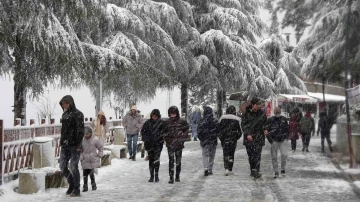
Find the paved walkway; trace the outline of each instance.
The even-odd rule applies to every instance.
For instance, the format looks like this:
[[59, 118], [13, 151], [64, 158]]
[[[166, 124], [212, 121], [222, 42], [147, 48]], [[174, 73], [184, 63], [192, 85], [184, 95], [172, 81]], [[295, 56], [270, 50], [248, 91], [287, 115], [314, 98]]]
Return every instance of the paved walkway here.
[[[320, 152], [320, 138], [316, 136], [311, 140], [310, 152], [301, 152], [301, 141], [298, 141], [298, 149], [295, 153], [289, 152], [287, 173], [286, 177], [273, 178], [270, 154], [268, 143], [263, 149], [261, 168], [262, 178], [256, 181], [249, 177], [249, 168], [245, 149], [240, 140], [235, 155], [234, 176], [224, 176], [222, 157], [222, 147], [218, 145], [213, 172], [213, 176], [203, 177], [201, 150], [198, 142], [187, 142], [183, 154], [181, 183], [168, 184], [168, 168], [167, 151], [165, 147], [161, 156], [160, 183], [151, 183], [147, 182], [149, 176], [148, 167], [148, 162], [141, 159], [139, 153], [136, 163], [127, 159], [113, 160], [111, 166], [101, 168], [97, 177], [98, 190], [82, 193], [81, 197], [75, 199], [64, 195], [65, 189], [53, 189], [41, 194], [28, 197], [27, 201], [69, 201], [86, 202], [95, 201], [99, 202], [114, 201], [236, 201], [299, 201], [303, 202], [316, 201], [342, 201], [351, 202], [360, 201], [360, 191], [331, 161], [327, 155]], [[21, 194], [18, 201], [22, 201], [27, 197]]]

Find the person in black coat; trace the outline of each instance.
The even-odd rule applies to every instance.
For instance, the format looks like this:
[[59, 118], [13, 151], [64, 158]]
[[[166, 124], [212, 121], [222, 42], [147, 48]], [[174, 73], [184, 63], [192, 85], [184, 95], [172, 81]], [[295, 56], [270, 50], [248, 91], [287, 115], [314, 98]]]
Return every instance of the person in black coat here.
[[200, 141], [200, 144], [202, 148], [203, 163], [204, 169], [204, 176], [212, 175], [213, 174], [212, 170], [214, 162], [214, 158], [216, 153], [217, 142], [217, 138], [219, 131], [219, 126], [218, 122], [213, 116], [213, 111], [211, 107], [205, 106], [204, 108], [203, 117], [200, 121], [198, 125], [197, 132], [198, 130], [198, 137]]
[[170, 179], [168, 183], [173, 185], [174, 181], [174, 165], [176, 160], [176, 170], [175, 181], [180, 182], [181, 163], [182, 157], [182, 150], [184, 147], [184, 142], [188, 139], [189, 124], [184, 120], [180, 118], [180, 114], [178, 109], [175, 105], [168, 108], [168, 114], [169, 118], [166, 122], [165, 132], [164, 136], [168, 152], [169, 162], [169, 175]]
[[241, 124], [241, 119], [235, 115], [236, 113], [236, 108], [232, 105], [231, 105], [226, 109], [226, 114], [221, 116], [219, 120], [220, 124], [220, 130], [219, 139], [220, 139], [223, 150], [223, 155], [225, 172], [225, 176], [231, 175], [234, 173], [232, 172], [234, 161], [234, 156], [237, 144], [237, 141], [241, 138], [242, 134], [241, 127], [240, 122]]
[[[60, 168], [62, 172], [62, 175], [66, 177], [69, 185], [69, 187], [66, 194], [73, 197], [80, 196], [80, 175], [78, 165], [80, 158], [80, 153], [82, 149], [82, 142], [84, 134], [84, 116], [82, 112], [77, 109], [75, 103], [71, 95], [65, 95], [59, 103], [63, 110], [61, 122], [62, 123], [60, 141], [61, 150], [60, 159]], [[70, 165], [71, 173], [68, 168], [70, 160]]]
[[317, 134], [318, 136], [320, 131], [321, 133], [321, 142], [322, 152], [326, 152], [324, 150], [324, 146], [325, 138], [327, 142], [329, 147], [329, 149], [332, 153], [333, 152], [332, 143], [330, 137], [330, 131], [332, 127], [333, 123], [333, 119], [327, 115], [328, 114], [325, 111], [321, 112], [319, 116], [320, 118], [318, 122], [318, 127]]
[[286, 118], [287, 117], [281, 116], [281, 110], [279, 107], [275, 107], [274, 112], [275, 115], [269, 118], [266, 123], [264, 129], [264, 133], [268, 140], [271, 145], [271, 154], [272, 160], [273, 170], [275, 174], [274, 178], [278, 178], [279, 176], [278, 163], [277, 158], [278, 154], [278, 150], [280, 150], [281, 156], [281, 174], [285, 177], [286, 162], [288, 154], [287, 147], [288, 147], [287, 143], [289, 136], [289, 125]]
[[262, 176], [259, 174], [261, 157], [262, 148], [265, 144], [264, 125], [267, 119], [265, 112], [260, 109], [261, 104], [261, 100], [255, 97], [251, 101], [251, 106], [248, 106], [242, 118], [242, 127], [244, 134], [244, 141], [243, 143], [246, 147], [251, 172], [250, 176], [256, 179]]
[[159, 182], [159, 177], [160, 157], [163, 146], [164, 141], [164, 137], [163, 135], [165, 124], [163, 120], [161, 120], [161, 115], [159, 110], [157, 109], [153, 109], [150, 115], [150, 119], [145, 122], [142, 128], [141, 132], [142, 136], [142, 140], [144, 141], [145, 150], [149, 151], [148, 152], [149, 163], [150, 177], [149, 182], [154, 182], [154, 178], [155, 178], [155, 182]]

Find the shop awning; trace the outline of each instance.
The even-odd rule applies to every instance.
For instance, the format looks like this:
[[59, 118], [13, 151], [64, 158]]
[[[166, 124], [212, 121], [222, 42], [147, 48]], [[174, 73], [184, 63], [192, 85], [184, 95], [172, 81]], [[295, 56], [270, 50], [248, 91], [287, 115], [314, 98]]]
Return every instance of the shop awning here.
[[282, 97], [285, 100], [281, 100], [284, 102], [288, 101], [289, 102], [294, 102], [311, 103], [316, 103], [318, 100], [314, 98], [307, 95], [301, 95], [285, 94], [280, 94], [279, 93], [278, 98], [280, 102]]
[[[345, 102], [345, 96], [336, 95], [330, 94], [326, 94], [325, 92], [325, 101], [328, 102], [328, 101], [333, 102]], [[308, 95], [311, 97], [318, 99], [320, 102], [323, 101], [323, 93], [314, 93], [308, 92]]]

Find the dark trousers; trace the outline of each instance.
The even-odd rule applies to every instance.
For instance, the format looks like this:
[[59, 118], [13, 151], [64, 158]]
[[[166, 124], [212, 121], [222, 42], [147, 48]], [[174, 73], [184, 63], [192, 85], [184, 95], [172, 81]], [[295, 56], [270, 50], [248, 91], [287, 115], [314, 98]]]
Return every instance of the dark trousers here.
[[91, 184], [93, 184], [91, 185], [95, 184], [95, 182], [94, 169], [83, 169], [83, 176], [84, 182], [84, 186], [86, 185], [87, 187], [88, 181], [88, 176], [90, 175]]
[[179, 175], [181, 171], [181, 165], [182, 153], [182, 149], [174, 149], [168, 148], [169, 166], [169, 174], [170, 178], [173, 178], [174, 174], [174, 168], [175, 158], [176, 160], [176, 175]]
[[259, 173], [260, 168], [261, 154], [262, 150], [262, 146], [256, 145], [252, 146], [246, 146], [246, 148], [248, 156], [248, 160], [250, 165], [250, 169], [252, 174]]
[[[60, 163], [60, 168], [63, 176], [65, 176], [68, 182], [70, 187], [72, 187], [77, 190], [81, 189], [80, 188], [80, 175], [78, 167], [79, 160], [80, 156], [80, 152], [76, 151], [76, 149], [74, 146], [70, 146], [64, 145], [66, 146], [61, 146]], [[69, 162], [70, 160], [70, 171], [68, 168]]]
[[324, 146], [325, 138], [327, 142], [330, 150], [332, 151], [332, 146], [331, 148], [332, 143], [330, 137], [330, 132], [321, 132], [321, 144], [322, 150], [324, 150]]
[[225, 143], [221, 142], [222, 148], [223, 148], [223, 152], [224, 168], [230, 170], [228, 171], [232, 171], [233, 166], [234, 162], [234, 156], [237, 144], [233, 142], [229, 143]]
[[151, 177], [153, 177], [155, 172], [155, 176], [159, 176], [158, 175], [160, 164], [160, 157], [162, 149], [155, 149], [153, 148], [148, 150], [149, 166], [150, 173]]
[[311, 136], [311, 132], [307, 133], [303, 132], [302, 135], [302, 140], [303, 146], [304, 148], [308, 148], [310, 142]]
[[296, 141], [298, 140], [294, 139], [296, 140], [291, 140], [291, 147], [294, 152], [296, 149]]

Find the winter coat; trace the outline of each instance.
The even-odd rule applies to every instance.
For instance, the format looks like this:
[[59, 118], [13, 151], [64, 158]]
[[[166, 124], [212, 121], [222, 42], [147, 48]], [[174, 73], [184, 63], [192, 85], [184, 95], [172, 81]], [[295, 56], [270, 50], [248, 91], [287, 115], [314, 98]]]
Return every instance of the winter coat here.
[[140, 132], [142, 125], [143, 121], [141, 116], [137, 111], [135, 115], [130, 114], [132, 113], [131, 112], [130, 110], [125, 116], [123, 119], [122, 123], [126, 131], [126, 134], [137, 134]]
[[77, 148], [81, 148], [81, 144], [84, 134], [84, 116], [82, 112], [77, 109], [75, 103], [71, 95], [66, 95], [61, 99], [60, 104], [65, 101], [66, 102], [70, 104], [70, 108], [66, 111], [63, 112], [61, 121], [62, 125], [61, 129], [60, 144], [62, 146], [66, 145], [70, 146], [74, 146]]
[[[102, 125], [100, 125], [100, 119], [97, 118], [94, 123], [94, 135], [95, 135], [100, 139], [104, 140], [109, 134], [109, 126], [108, 124]], [[99, 111], [98, 113], [98, 117], [100, 115], [106, 116], [105, 115], [103, 111]]]
[[315, 133], [315, 122], [313, 118], [312, 118], [310, 113], [306, 113], [304, 117], [301, 118], [300, 123], [300, 133], [304, 135], [305, 134]]
[[236, 146], [237, 141], [241, 138], [242, 134], [241, 125], [241, 120], [238, 116], [234, 115], [236, 114], [236, 110], [234, 106], [229, 106], [226, 111], [226, 114], [221, 116], [219, 120], [220, 124], [220, 131], [219, 138], [223, 145], [224, 144], [235, 144]]
[[[165, 122], [162, 120], [160, 114], [158, 114], [158, 118], [159, 119], [155, 120], [151, 118], [144, 123], [144, 124], [141, 130], [142, 138], [144, 142], [145, 150], [149, 151], [150, 150], [154, 149], [156, 151], [161, 151], [163, 147], [164, 139]], [[152, 117], [153, 111], [150, 116], [151, 117]]]
[[82, 152], [80, 156], [80, 161], [83, 169], [92, 169], [101, 167], [100, 160], [103, 155], [103, 147], [98, 137], [97, 137], [93, 135], [88, 139], [84, 138], [82, 142], [82, 148], [83, 146]]
[[330, 131], [332, 127], [333, 123], [332, 118], [327, 115], [326, 112], [321, 112], [320, 114], [320, 118], [318, 122], [318, 131], [321, 131], [323, 133], [330, 133]]
[[198, 137], [200, 141], [200, 144], [203, 148], [207, 145], [217, 145], [217, 137], [220, 131], [218, 121], [213, 117], [213, 113], [212, 108], [208, 107], [204, 107], [203, 117], [200, 121], [197, 128], [198, 132]]
[[301, 124], [297, 121], [298, 119], [298, 118], [297, 114], [292, 114], [294, 115], [291, 115], [289, 123], [289, 139], [291, 140], [295, 140], [299, 139], [300, 125]]
[[275, 141], [276, 142], [281, 142], [288, 139], [289, 137], [289, 126], [286, 117], [282, 116], [276, 117], [278, 116], [273, 116], [268, 119], [265, 125], [264, 129], [268, 131], [268, 135], [266, 136], [270, 144], [271, 144]]
[[184, 143], [187, 139], [188, 137], [189, 125], [186, 120], [180, 119], [179, 111], [176, 107], [176, 117], [170, 117], [170, 114], [168, 114], [170, 118], [165, 122], [166, 127], [165, 128], [165, 134], [164, 134], [166, 145], [169, 149], [180, 149], [184, 148]]
[[[265, 112], [263, 110], [253, 111], [251, 105], [247, 107], [242, 119], [242, 127], [244, 135], [244, 139], [243, 144], [246, 146], [263, 146], [265, 145], [264, 124], [266, 123], [267, 119]], [[251, 142], [246, 139], [248, 135], [252, 136], [252, 140]]]
[[191, 125], [198, 124], [200, 122], [201, 118], [201, 113], [199, 112], [194, 112], [191, 118], [190, 123]]

